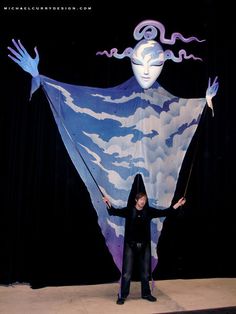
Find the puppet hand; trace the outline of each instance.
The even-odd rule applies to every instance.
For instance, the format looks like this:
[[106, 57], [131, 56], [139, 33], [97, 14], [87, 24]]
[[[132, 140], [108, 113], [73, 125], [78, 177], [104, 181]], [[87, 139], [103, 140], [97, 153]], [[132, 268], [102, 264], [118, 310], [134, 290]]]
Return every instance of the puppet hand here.
[[214, 111], [213, 107], [212, 98], [216, 95], [219, 85], [219, 83], [217, 81], [218, 77], [215, 77], [213, 84], [211, 86], [211, 79], [209, 78], [207, 91], [206, 92], [206, 98], [207, 104], [212, 110], [212, 114], [214, 117]]
[[12, 41], [16, 49], [14, 49], [10, 47], [8, 47], [8, 50], [15, 56], [13, 56], [9, 54], [8, 57], [9, 57], [16, 63], [25, 71], [32, 75], [34, 77], [38, 76], [39, 74], [38, 70], [39, 56], [36, 46], [34, 49], [36, 56], [34, 59], [30, 56], [24, 47], [18, 39], [17, 43], [14, 39]]

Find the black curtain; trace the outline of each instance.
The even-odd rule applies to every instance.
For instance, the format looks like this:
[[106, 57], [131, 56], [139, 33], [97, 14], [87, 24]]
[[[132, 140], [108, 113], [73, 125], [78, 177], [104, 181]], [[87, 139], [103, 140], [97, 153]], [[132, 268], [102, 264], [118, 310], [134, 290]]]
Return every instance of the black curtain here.
[[0, 283], [8, 285], [17, 282], [27, 282], [34, 288], [51, 285], [92, 284], [119, 280], [119, 273], [113, 262], [97, 223], [97, 217], [86, 188], [75, 170], [62, 142], [44, 93], [40, 88], [29, 101], [31, 77], [7, 57], [7, 46], [11, 45], [11, 38], [19, 39], [33, 57], [33, 47], [37, 46], [40, 57], [39, 72], [59, 81], [80, 85], [108, 87], [117, 85], [129, 78], [132, 74], [129, 60], [110, 59], [95, 55], [97, 51], [117, 47], [121, 51], [129, 46], [134, 46], [133, 29], [143, 19], [156, 19], [166, 26], [166, 38], [176, 31], [189, 36], [196, 36], [207, 40], [203, 43], [186, 45], [186, 50], [203, 58], [203, 62], [187, 60], [181, 63], [166, 62], [158, 81], [166, 89], [175, 95], [188, 98], [204, 97], [209, 77], [219, 76], [220, 89], [213, 100], [215, 107], [215, 118], [208, 109], [189, 148], [181, 171], [175, 198], [181, 197], [186, 187], [191, 166], [194, 161], [186, 195], [187, 205], [173, 217], [166, 219], [158, 246], [159, 263], [154, 275], [155, 279], [222, 277], [232, 277], [236, 276], [235, 265], [234, 243], [236, 234], [234, 201], [235, 175], [234, 152], [235, 136], [234, 71], [233, 38], [234, 20], [231, 16], [232, 7], [209, 0], [202, 0], [193, 4], [186, 1], [159, 3], [151, 0], [146, 4], [135, 3], [128, 8], [124, 1], [115, 2], [91, 1], [87, 0], [75, 5], [83, 8], [76, 11], [52, 11], [26, 9], [22, 11], [1, 8], [0, 51], [1, 91], [1, 198], [0, 223]]

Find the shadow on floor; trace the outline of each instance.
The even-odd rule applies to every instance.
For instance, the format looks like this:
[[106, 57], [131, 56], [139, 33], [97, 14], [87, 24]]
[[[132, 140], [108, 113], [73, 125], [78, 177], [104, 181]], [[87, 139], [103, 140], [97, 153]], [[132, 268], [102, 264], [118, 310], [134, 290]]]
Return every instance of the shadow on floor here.
[[233, 307], [216, 308], [210, 309], [203, 309], [199, 310], [185, 311], [170, 312], [160, 313], [158, 314], [236, 314], [236, 308], [235, 306]]

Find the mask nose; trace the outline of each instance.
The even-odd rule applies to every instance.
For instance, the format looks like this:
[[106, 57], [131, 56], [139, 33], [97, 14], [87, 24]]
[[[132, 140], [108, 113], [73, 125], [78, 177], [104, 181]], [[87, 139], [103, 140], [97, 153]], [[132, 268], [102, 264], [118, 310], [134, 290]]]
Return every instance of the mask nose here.
[[144, 74], [147, 75], [149, 74], [149, 67], [148, 63], [145, 63], [144, 66]]

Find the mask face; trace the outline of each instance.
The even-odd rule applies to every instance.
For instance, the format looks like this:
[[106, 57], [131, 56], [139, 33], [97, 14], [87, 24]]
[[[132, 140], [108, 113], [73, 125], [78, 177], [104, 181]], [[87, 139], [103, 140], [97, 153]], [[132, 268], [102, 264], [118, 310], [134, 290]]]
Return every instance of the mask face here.
[[142, 88], [147, 89], [151, 87], [161, 73], [164, 63], [164, 53], [162, 47], [156, 41], [150, 40], [145, 40], [137, 44], [138, 45], [134, 49], [133, 54], [131, 58], [132, 69], [135, 76], [139, 84]]

